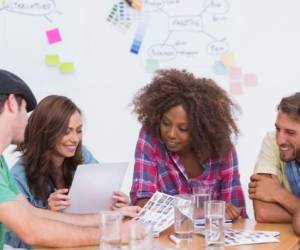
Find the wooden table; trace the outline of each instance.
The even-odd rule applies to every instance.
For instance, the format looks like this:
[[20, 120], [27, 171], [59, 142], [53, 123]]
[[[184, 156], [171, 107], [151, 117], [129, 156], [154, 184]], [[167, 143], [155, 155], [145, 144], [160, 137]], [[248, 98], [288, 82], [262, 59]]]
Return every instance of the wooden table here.
[[[280, 241], [279, 243], [272, 243], [249, 245], [242, 245], [231, 247], [225, 247], [226, 250], [272, 250], [297, 250], [298, 248], [297, 246], [300, 239], [298, 236], [293, 233], [292, 229], [291, 224], [277, 224], [257, 223], [253, 220], [239, 220], [232, 224], [232, 228], [237, 229], [261, 230], [272, 231], [279, 231], [281, 236], [278, 236]], [[168, 236], [171, 230], [167, 230], [169, 231], [162, 233], [158, 239], [155, 239], [155, 244], [163, 246], [167, 248], [176, 250], [176, 245], [169, 240]], [[192, 250], [197, 250], [204, 249], [204, 238], [197, 235], [193, 237]], [[99, 247], [82, 247], [80, 248], [58, 248], [61, 250], [73, 249], [80, 250], [95, 250]], [[45, 250], [50, 248], [37, 248], [40, 250]]]

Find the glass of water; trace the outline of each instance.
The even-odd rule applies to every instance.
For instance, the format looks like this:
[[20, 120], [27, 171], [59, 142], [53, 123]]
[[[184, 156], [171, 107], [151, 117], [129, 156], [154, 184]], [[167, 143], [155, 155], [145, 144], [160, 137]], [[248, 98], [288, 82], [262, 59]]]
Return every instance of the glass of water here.
[[205, 241], [206, 249], [210, 249], [219, 250], [224, 249], [224, 231], [225, 209], [225, 203], [224, 201], [216, 200], [213, 200], [205, 202], [204, 206], [205, 222]]
[[132, 223], [130, 224], [129, 231], [129, 250], [152, 250], [153, 248], [153, 234], [150, 225], [146, 225], [143, 223], [139, 221], [132, 220]]
[[178, 248], [183, 249], [190, 249], [191, 247], [192, 238], [193, 230], [193, 222], [192, 224], [193, 211], [192, 196], [188, 194], [180, 194], [182, 195], [177, 195], [175, 196], [174, 207], [174, 214], [175, 218], [174, 227], [174, 231], [175, 235], [179, 240]]
[[204, 204], [205, 202], [210, 200], [210, 190], [209, 186], [202, 183], [198, 183], [198, 185], [193, 185], [192, 187], [192, 191], [193, 195], [192, 196], [192, 200], [194, 209], [193, 214], [193, 223], [194, 233], [204, 233], [205, 226], [204, 209]]
[[100, 250], [117, 250], [121, 249], [121, 232], [122, 216], [119, 212], [115, 211], [102, 211], [99, 213], [100, 219], [99, 227], [100, 231]]

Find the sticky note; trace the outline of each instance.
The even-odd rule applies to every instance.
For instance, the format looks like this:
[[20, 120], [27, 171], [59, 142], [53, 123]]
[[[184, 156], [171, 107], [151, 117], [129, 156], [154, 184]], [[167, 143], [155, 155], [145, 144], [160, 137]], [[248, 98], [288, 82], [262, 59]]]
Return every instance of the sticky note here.
[[48, 41], [48, 42], [51, 46], [52, 44], [60, 42], [62, 40], [59, 29], [58, 28], [54, 28], [56, 29], [48, 30], [46, 33], [46, 34]]
[[62, 73], [73, 73], [75, 69], [74, 66], [75, 65], [71, 62], [63, 62], [65, 63], [61, 63], [59, 67], [60, 67], [61, 74]]
[[132, 3], [132, 5], [131, 6], [135, 9], [141, 9], [142, 7], [142, 2], [139, 0], [133, 0]]
[[221, 61], [215, 61], [213, 65], [213, 73], [217, 75], [226, 75], [227, 73], [227, 69], [223, 62]]
[[148, 73], [152, 73], [156, 71], [159, 67], [159, 61], [154, 59], [147, 59], [145, 67], [146, 72]]
[[250, 87], [258, 86], [257, 85], [257, 78], [256, 74], [252, 73], [248, 73], [244, 75], [244, 85]]
[[60, 60], [59, 55], [47, 55], [45, 56], [45, 60], [47, 64], [47, 65], [52, 66], [59, 66], [60, 62]]
[[234, 53], [229, 52], [227, 53], [225, 53], [221, 54], [220, 58], [226, 66], [229, 66], [227, 67], [235, 65], [235, 58], [233, 54]]
[[141, 9], [142, 6], [142, 2], [139, 0], [125, 0], [129, 5], [135, 9]]
[[240, 67], [231, 66], [230, 69], [230, 79], [233, 80], [242, 80], [242, 71]]
[[237, 82], [233, 81], [235, 82], [230, 82], [229, 87], [229, 93], [233, 95], [241, 95], [243, 93], [242, 86], [242, 82], [240, 81], [235, 81]]

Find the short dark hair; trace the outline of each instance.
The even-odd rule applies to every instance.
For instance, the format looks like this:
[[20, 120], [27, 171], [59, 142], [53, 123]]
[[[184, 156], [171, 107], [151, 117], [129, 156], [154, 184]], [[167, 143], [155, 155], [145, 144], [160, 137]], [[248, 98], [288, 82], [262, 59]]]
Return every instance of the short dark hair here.
[[277, 105], [277, 110], [287, 114], [289, 117], [295, 120], [300, 121], [300, 92], [297, 92], [289, 96], [285, 97], [282, 98], [278, 106]]
[[[32, 111], [35, 107], [37, 104], [36, 98], [29, 87], [21, 78], [14, 74], [8, 71], [1, 69], [0, 70], [0, 95], [5, 95], [14, 94], [14, 95], [23, 97], [26, 102], [26, 108], [28, 112]], [[3, 107], [4, 102], [7, 98], [3, 97], [2, 100], [2, 105], [0, 108]]]
[[[8, 98], [9, 95], [7, 94], [0, 94], [0, 114], [2, 113], [4, 106], [5, 102]], [[19, 106], [21, 106], [22, 100], [25, 98], [21, 97], [23, 96], [15, 95], [16, 100]]]

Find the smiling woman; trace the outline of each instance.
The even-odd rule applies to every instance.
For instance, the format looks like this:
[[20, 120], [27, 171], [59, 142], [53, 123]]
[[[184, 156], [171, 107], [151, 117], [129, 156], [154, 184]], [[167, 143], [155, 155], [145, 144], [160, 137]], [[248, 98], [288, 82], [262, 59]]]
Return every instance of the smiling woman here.
[[[24, 195], [30, 203], [36, 207], [58, 211], [67, 207], [70, 203], [68, 195], [68, 189], [72, 182], [74, 173], [78, 164], [97, 163], [97, 160], [93, 156], [86, 148], [82, 146], [82, 119], [80, 109], [69, 99], [63, 96], [51, 95], [43, 99], [37, 106], [29, 118], [25, 133], [24, 142], [18, 147], [22, 154], [20, 160], [11, 168], [11, 173], [14, 178], [19, 189]], [[8, 232], [6, 236], [6, 243], [16, 247], [30, 247], [24, 243], [12, 232]]]

